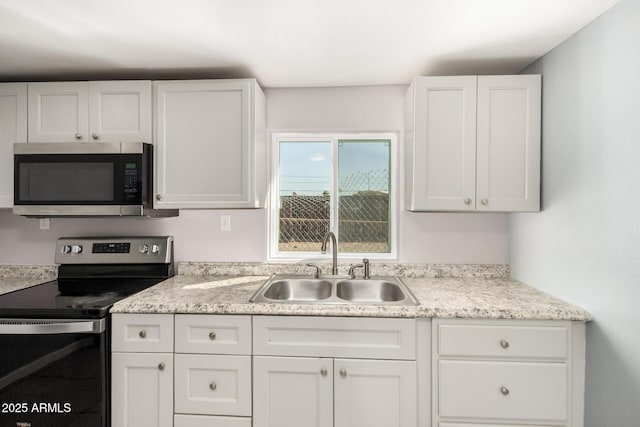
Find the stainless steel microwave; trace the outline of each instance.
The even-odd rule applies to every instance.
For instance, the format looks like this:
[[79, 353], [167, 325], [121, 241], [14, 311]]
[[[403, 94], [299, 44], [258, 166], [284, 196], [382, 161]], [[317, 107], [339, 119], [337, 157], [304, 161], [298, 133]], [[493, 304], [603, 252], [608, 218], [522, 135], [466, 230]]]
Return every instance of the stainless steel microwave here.
[[59, 217], [74, 216], [81, 217], [104, 216], [177, 216], [177, 210], [154, 210], [152, 198], [153, 190], [153, 145], [146, 143], [14, 143], [14, 214], [37, 217]]

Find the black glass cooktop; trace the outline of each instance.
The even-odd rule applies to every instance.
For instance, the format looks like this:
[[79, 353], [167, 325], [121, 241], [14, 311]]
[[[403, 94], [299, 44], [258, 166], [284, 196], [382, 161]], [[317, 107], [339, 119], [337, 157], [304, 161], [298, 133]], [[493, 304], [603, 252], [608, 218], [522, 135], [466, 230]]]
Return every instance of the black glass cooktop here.
[[[146, 280], [118, 281], [118, 286], [114, 287], [110, 281], [72, 281], [56, 280], [6, 294], [0, 295], [0, 317], [79, 319], [88, 318], [101, 318], [106, 316], [110, 307], [116, 302], [134, 293], [159, 282], [164, 279], [144, 279]], [[85, 289], [81, 294], [78, 289]]]

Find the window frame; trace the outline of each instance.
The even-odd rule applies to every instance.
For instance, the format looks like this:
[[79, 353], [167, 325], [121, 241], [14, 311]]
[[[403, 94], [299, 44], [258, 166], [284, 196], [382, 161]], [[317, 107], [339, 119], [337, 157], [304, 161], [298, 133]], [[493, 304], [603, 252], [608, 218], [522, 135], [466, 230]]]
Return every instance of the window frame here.
[[[268, 261], [286, 261], [323, 260], [332, 258], [329, 250], [327, 254], [320, 253], [320, 242], [318, 242], [318, 252], [286, 252], [278, 250], [279, 232], [279, 218], [278, 213], [279, 201], [279, 174], [280, 142], [330, 142], [331, 188], [330, 201], [331, 205], [330, 214], [330, 230], [335, 231], [338, 226], [338, 194], [337, 190], [338, 170], [338, 144], [340, 140], [354, 141], [383, 140], [388, 140], [390, 144], [389, 156], [390, 174], [390, 205], [389, 216], [390, 238], [390, 252], [381, 253], [355, 252], [337, 254], [341, 260], [346, 260], [366, 258], [377, 260], [396, 260], [398, 256], [399, 212], [401, 193], [401, 188], [399, 180], [400, 156], [399, 138], [397, 133], [391, 132], [369, 132], [365, 133], [325, 132], [320, 133], [314, 132], [279, 132], [271, 134], [271, 144], [270, 157], [271, 161], [268, 206]], [[338, 233], [338, 248], [341, 246]]]

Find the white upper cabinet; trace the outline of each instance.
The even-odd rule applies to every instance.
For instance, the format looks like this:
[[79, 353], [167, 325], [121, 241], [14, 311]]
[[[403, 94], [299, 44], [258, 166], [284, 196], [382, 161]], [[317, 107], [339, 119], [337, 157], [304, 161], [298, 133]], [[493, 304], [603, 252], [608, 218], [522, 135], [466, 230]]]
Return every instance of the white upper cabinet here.
[[407, 91], [405, 125], [405, 197], [407, 209], [417, 211], [538, 211], [540, 203], [540, 131], [541, 81], [539, 75], [518, 75], [514, 76], [481, 76], [417, 77]]
[[29, 117], [29, 142], [84, 142], [88, 141], [88, 87], [87, 82], [40, 82], [28, 84], [29, 99], [28, 103]]
[[152, 142], [152, 87], [150, 81], [97, 81], [89, 83], [89, 117], [90, 139], [95, 141], [114, 142]]
[[47, 82], [29, 83], [29, 142], [87, 142], [91, 141], [118, 142], [151, 142], [152, 128], [151, 120], [152, 112], [151, 81], [98, 81], [96, 82]]
[[406, 190], [410, 192], [405, 199], [410, 203], [409, 210], [473, 210], [473, 201], [475, 197], [476, 127], [476, 77], [460, 76], [462, 77], [438, 77], [416, 78], [407, 95], [406, 136], [408, 138], [405, 153], [405, 164], [407, 180]]
[[266, 108], [264, 94], [253, 78], [230, 80], [162, 81], [154, 82], [157, 167], [155, 208], [263, 208], [266, 190]]
[[27, 83], [2, 83], [0, 86], [0, 157], [1, 161], [0, 170], [0, 208], [13, 207], [13, 144], [17, 142], [27, 142]]
[[540, 161], [541, 79], [539, 75], [518, 75], [516, 76], [478, 76], [477, 139], [477, 163], [476, 206], [477, 210], [500, 211], [540, 211]]

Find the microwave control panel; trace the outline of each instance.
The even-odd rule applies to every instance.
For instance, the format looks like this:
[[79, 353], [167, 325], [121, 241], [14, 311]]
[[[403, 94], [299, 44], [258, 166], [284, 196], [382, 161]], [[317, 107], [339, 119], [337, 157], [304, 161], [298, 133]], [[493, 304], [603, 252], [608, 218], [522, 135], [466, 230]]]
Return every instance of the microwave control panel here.
[[127, 163], [124, 172], [125, 176], [124, 185], [124, 190], [125, 196], [130, 195], [135, 195], [138, 191], [138, 171], [135, 163]]

